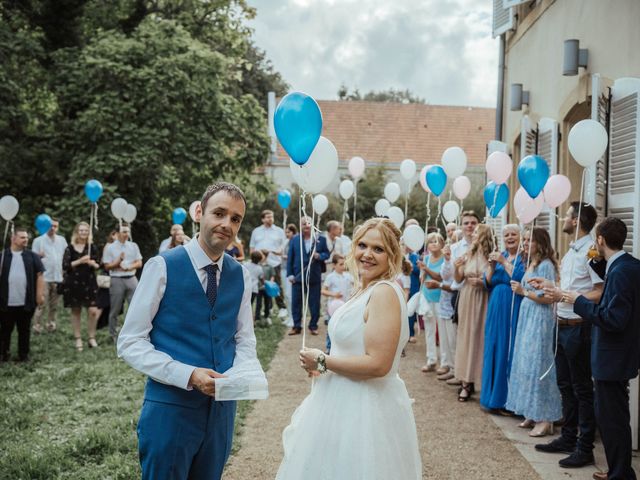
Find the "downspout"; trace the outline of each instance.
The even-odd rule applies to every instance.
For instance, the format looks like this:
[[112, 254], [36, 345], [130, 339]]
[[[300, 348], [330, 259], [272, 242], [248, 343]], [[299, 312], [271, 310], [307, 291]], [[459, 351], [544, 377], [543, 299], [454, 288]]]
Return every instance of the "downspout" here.
[[499, 51], [498, 82], [496, 113], [495, 136], [495, 140], [502, 141], [503, 118], [504, 100], [504, 88], [505, 66], [505, 34], [503, 33], [500, 37]]

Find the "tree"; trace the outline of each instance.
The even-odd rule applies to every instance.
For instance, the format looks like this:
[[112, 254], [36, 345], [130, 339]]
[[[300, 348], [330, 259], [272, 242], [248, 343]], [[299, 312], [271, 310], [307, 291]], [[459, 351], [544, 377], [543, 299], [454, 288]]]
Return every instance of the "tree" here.
[[370, 91], [362, 96], [358, 89], [354, 89], [352, 93], [349, 93], [349, 89], [343, 84], [338, 91], [338, 96], [339, 100], [348, 101], [361, 101], [396, 103], [401, 103], [405, 104], [414, 103], [425, 104], [425, 99], [416, 96], [409, 90], [397, 90], [393, 88], [389, 88], [388, 90], [376, 91]]

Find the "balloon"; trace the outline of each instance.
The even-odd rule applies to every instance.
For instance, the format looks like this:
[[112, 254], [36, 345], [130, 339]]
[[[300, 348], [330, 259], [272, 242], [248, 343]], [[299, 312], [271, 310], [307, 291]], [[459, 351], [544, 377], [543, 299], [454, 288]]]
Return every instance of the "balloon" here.
[[389, 201], [385, 199], [380, 199], [376, 202], [375, 207], [375, 209], [376, 215], [381, 216], [385, 216], [391, 205]]
[[499, 185], [505, 183], [511, 174], [513, 167], [513, 162], [509, 155], [503, 152], [496, 151], [490, 154], [486, 162], [485, 167], [488, 179]]
[[443, 206], [442, 211], [443, 216], [447, 222], [452, 222], [456, 220], [460, 211], [460, 207], [457, 202], [451, 200], [446, 202]]
[[115, 198], [111, 203], [110, 209], [113, 215], [116, 219], [121, 219], [125, 216], [128, 203], [125, 199], [121, 198]]
[[451, 178], [455, 178], [461, 175], [465, 172], [467, 164], [467, 157], [463, 149], [459, 147], [451, 147], [446, 149], [441, 158], [441, 163], [445, 173]]
[[430, 190], [426, 182], [426, 174], [431, 165], [425, 165], [421, 170], [419, 176], [419, 180], [422, 187], [425, 192], [430, 192]]
[[199, 201], [195, 201], [193, 202], [192, 202], [189, 208], [189, 214], [193, 222], [196, 222], [196, 210], [197, 206], [199, 206], [201, 202]]
[[544, 205], [544, 199], [543, 195], [540, 195], [534, 199], [529, 196], [524, 188], [519, 188], [514, 197], [513, 203], [516, 215], [522, 224], [527, 224], [532, 222], [538, 215], [541, 211]]
[[327, 209], [329, 204], [326, 196], [322, 194], [318, 194], [313, 198], [312, 203], [313, 209], [318, 215], [322, 215]]
[[41, 214], [36, 217], [35, 222], [35, 226], [39, 234], [43, 235], [48, 232], [52, 225], [52, 220], [50, 216], [46, 214]]
[[412, 316], [416, 313], [416, 311], [420, 302], [420, 297], [424, 296], [422, 292], [419, 291], [416, 293], [408, 300], [407, 305], [407, 314], [410, 318]]
[[358, 179], [363, 176], [365, 169], [365, 160], [357, 156], [350, 159], [348, 166], [348, 170], [353, 179]]
[[398, 207], [394, 206], [387, 209], [386, 216], [394, 223], [397, 228], [401, 228], [404, 221], [404, 212]]
[[122, 218], [125, 221], [129, 223], [133, 222], [137, 216], [137, 211], [136, 207], [132, 204], [128, 204], [126, 207], [126, 211]]
[[608, 137], [606, 129], [598, 122], [590, 119], [586, 119], [579, 122], [571, 128], [568, 138], [568, 147], [571, 154], [579, 165], [585, 167], [589, 167], [595, 164], [602, 156], [606, 150], [608, 142]]
[[544, 158], [538, 155], [529, 155], [520, 161], [518, 168], [518, 179], [523, 187], [531, 198], [536, 198], [542, 191], [549, 177], [549, 168], [547, 163]]
[[268, 297], [273, 298], [278, 297], [280, 294], [280, 288], [278, 284], [274, 281], [268, 281], [268, 280], [264, 282], [264, 284], [265, 292]]
[[555, 209], [568, 199], [571, 192], [571, 182], [565, 175], [552, 175], [548, 180], [544, 188], [544, 198], [546, 203], [550, 208]]
[[406, 181], [412, 180], [416, 173], [416, 165], [414, 161], [410, 159], [406, 159], [401, 162], [400, 167], [400, 173], [403, 179], [408, 180]]
[[181, 207], [177, 207], [179, 208], [174, 209], [172, 213], [172, 220], [173, 224], [181, 224], [185, 221], [187, 214], [186, 210]]
[[290, 162], [290, 169], [294, 180], [300, 187], [303, 191], [313, 194], [319, 193], [325, 189], [335, 177], [338, 169], [338, 154], [334, 145], [327, 138], [321, 137], [319, 141], [307, 163], [301, 166], [297, 165], [292, 159]]
[[390, 182], [385, 186], [384, 191], [384, 195], [387, 200], [392, 203], [396, 201], [399, 197], [401, 193], [400, 186], [394, 182]]
[[433, 165], [426, 171], [426, 182], [428, 186], [431, 191], [435, 196], [439, 196], [443, 192], [446, 185], [447, 180], [447, 176], [445, 172], [444, 168], [438, 165]]
[[86, 195], [90, 202], [95, 203], [101, 197], [103, 193], [103, 189], [102, 184], [97, 180], [93, 179], [86, 182], [84, 189]]
[[291, 194], [288, 190], [284, 189], [286, 190], [280, 190], [277, 195], [277, 201], [281, 208], [286, 209], [288, 208], [291, 202]]
[[335, 298], [330, 300], [327, 304], [327, 313], [331, 316], [333, 315], [338, 308], [345, 304], [345, 302], [341, 299], [337, 299]]
[[404, 244], [413, 251], [419, 251], [423, 246], [425, 242], [425, 232], [420, 226], [416, 225], [410, 225], [404, 229], [403, 236], [402, 236]]
[[493, 218], [497, 217], [500, 212], [505, 206], [509, 199], [509, 190], [506, 184], [497, 185], [495, 182], [491, 181], [486, 186], [484, 190], [484, 200], [486, 205], [489, 210], [489, 216]]
[[464, 176], [459, 176], [454, 180], [452, 188], [454, 194], [459, 200], [463, 200], [469, 195], [471, 188], [471, 183], [468, 177]]
[[355, 189], [353, 182], [350, 180], [344, 180], [340, 183], [339, 190], [340, 196], [345, 200], [349, 199], [354, 193]]
[[322, 115], [318, 105], [312, 97], [300, 92], [291, 92], [281, 100], [274, 114], [274, 126], [277, 137], [283, 147], [296, 164], [303, 165], [308, 161], [318, 142], [322, 131]]
[[16, 198], [10, 195], [4, 195], [0, 200], [0, 214], [4, 220], [9, 221], [13, 219], [17, 214], [19, 210], [19, 203]]

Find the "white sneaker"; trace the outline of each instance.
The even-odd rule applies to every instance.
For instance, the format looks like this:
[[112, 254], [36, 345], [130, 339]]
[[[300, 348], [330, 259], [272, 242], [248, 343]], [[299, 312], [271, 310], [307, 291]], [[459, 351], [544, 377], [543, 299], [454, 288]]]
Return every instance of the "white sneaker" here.
[[272, 325], [272, 321], [270, 317], [267, 317], [267, 323], [270, 327]]
[[286, 308], [282, 308], [279, 310], [278, 317], [281, 318], [285, 318], [288, 314], [288, 312]]

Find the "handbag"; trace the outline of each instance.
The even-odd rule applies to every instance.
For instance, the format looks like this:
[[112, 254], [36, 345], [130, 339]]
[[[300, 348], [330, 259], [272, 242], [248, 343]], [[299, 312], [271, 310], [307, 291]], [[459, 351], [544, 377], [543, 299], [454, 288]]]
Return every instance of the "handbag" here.
[[96, 280], [98, 288], [100, 288], [109, 289], [111, 284], [111, 277], [108, 275], [96, 275]]

